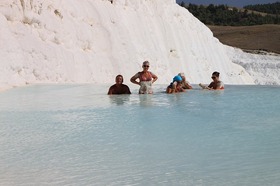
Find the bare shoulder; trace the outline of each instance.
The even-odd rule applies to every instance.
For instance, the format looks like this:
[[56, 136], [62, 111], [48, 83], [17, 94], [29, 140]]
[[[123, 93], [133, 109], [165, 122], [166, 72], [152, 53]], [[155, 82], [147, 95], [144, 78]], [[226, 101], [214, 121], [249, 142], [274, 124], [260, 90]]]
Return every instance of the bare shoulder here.
[[224, 89], [224, 83], [221, 81], [220, 80], [217, 84], [217, 88], [220, 89]]

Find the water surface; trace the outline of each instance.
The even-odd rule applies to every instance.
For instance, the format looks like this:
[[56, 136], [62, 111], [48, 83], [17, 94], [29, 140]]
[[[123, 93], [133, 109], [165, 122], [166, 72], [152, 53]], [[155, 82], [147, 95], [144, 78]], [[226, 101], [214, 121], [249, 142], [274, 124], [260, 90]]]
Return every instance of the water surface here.
[[89, 85], [42, 85], [19, 88], [0, 93], [0, 185], [153, 185], [255, 185], [280, 185], [280, 87], [266, 86], [226, 86], [225, 91], [208, 91], [197, 88], [184, 93], [169, 95], [163, 93], [165, 86], [155, 86], [155, 95], [138, 95], [136, 89], [132, 89], [133, 95], [120, 95], [110, 96], [106, 95], [109, 86]]

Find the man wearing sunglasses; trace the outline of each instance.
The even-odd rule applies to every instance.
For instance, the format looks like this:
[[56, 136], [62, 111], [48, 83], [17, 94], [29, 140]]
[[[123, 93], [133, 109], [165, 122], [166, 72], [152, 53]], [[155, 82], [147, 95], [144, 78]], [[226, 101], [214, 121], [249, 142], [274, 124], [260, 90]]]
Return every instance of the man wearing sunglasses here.
[[210, 77], [214, 80], [208, 85], [209, 86], [203, 85], [201, 83], [198, 85], [204, 89], [213, 90], [223, 90], [224, 88], [224, 84], [223, 82], [219, 80], [219, 75], [220, 73], [216, 71], [212, 73], [212, 77]]

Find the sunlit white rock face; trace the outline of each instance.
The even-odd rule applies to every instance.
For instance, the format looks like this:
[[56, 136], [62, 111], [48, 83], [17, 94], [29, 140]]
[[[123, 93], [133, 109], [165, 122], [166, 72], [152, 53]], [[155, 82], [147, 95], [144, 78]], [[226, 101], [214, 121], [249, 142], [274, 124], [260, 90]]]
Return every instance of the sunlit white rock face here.
[[[191, 83], [209, 83], [212, 71], [221, 71], [221, 79], [227, 84], [251, 84], [258, 83], [254, 74], [249, 75], [244, 68], [233, 62], [232, 54], [229, 55], [228, 50], [234, 50], [223, 45], [215, 38], [210, 30], [185, 9], [176, 4], [174, 0], [115, 0], [111, 1], [105, 0], [63, 0], [59, 1], [53, 0], [1, 0], [0, 5], [0, 67], [1, 71], [0, 78], [0, 89], [36, 83], [113, 83], [116, 74], [123, 74], [126, 83], [129, 83], [129, 79], [137, 72], [142, 70], [141, 65], [144, 60], [150, 60], [150, 71], [154, 72], [159, 78], [157, 83], [167, 84], [171, 81], [172, 77], [180, 72], [184, 72]], [[234, 59], [237, 64], [239, 59]]]
[[250, 74], [253, 79], [255, 84], [266, 85], [280, 85], [280, 55], [267, 52], [264, 52], [262, 55], [246, 53], [241, 51], [241, 50], [236, 48], [228, 47], [227, 52], [229, 56], [232, 60], [235, 63], [240, 65], [244, 67], [246, 71]]

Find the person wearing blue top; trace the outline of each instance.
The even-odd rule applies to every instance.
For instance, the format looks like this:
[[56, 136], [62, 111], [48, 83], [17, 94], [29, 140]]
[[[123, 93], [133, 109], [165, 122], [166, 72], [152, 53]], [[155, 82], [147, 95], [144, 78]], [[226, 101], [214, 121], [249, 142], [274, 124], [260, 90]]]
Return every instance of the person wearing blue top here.
[[188, 81], [187, 82], [185, 74], [182, 72], [178, 74], [182, 79], [182, 88], [185, 89], [192, 89], [192, 87]]
[[185, 91], [182, 86], [182, 82], [183, 80], [181, 76], [178, 75], [174, 77], [172, 83], [169, 83], [171, 84], [167, 87], [166, 92], [167, 93], [169, 94], [181, 92], [185, 92]]

